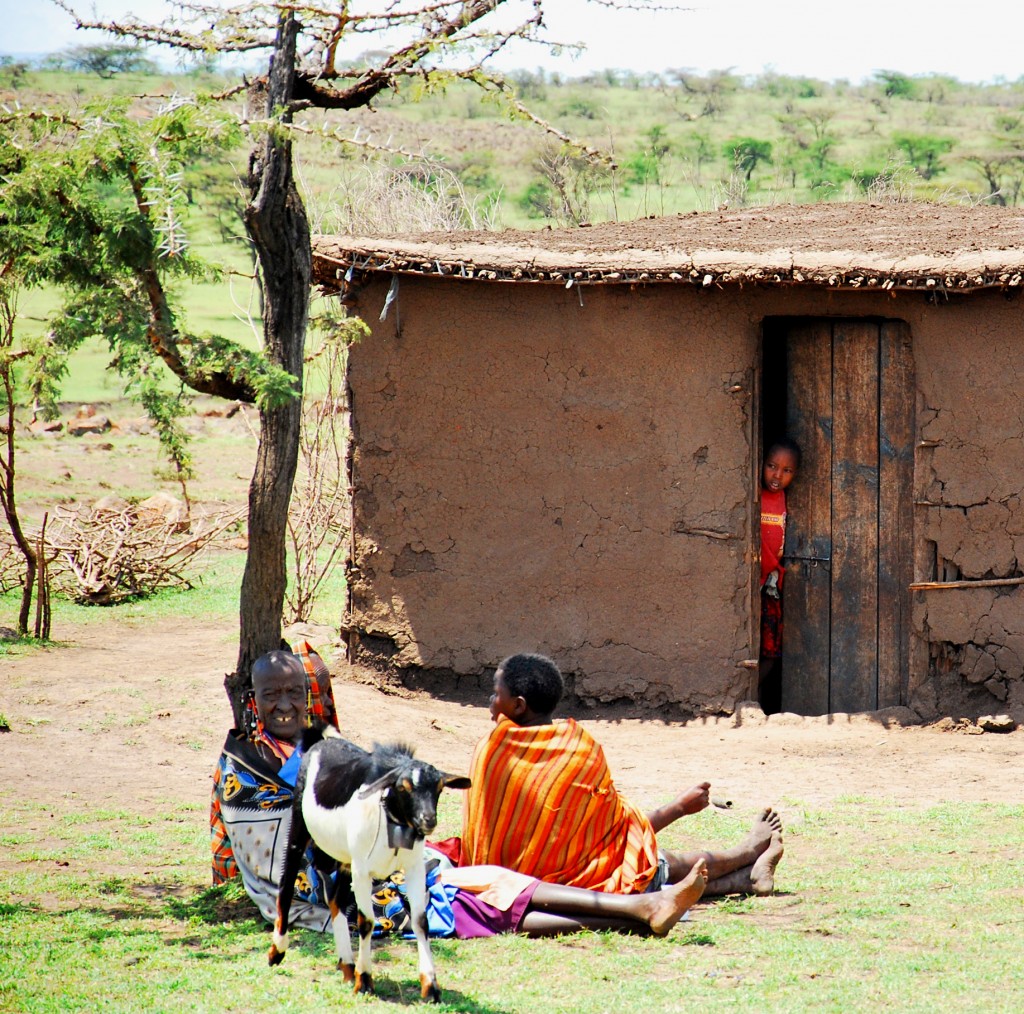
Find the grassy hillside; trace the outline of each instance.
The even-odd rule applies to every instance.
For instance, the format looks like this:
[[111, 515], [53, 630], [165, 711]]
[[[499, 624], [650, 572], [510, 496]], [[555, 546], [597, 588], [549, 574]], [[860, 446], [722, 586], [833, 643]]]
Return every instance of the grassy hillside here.
[[[640, 76], [612, 71], [581, 80], [527, 72], [511, 75], [516, 94], [542, 121], [608, 155], [605, 164], [588, 162], [533, 123], [511, 117], [507, 110], [464, 83], [424, 95], [413, 89], [382, 97], [373, 110], [320, 115], [305, 125], [356, 142], [344, 144], [313, 135], [299, 136], [296, 161], [315, 231], [403, 231], [466, 226], [529, 228], [762, 204], [827, 200], [929, 200], [1017, 204], [1024, 189], [1024, 80], [980, 87], [941, 77], [909, 78], [888, 71], [864, 85], [767, 75], [743, 80], [721, 72], [704, 77], [682, 73]], [[252, 266], [240, 220], [248, 149], [191, 166], [188, 183], [194, 202], [192, 245], [226, 273], [219, 281], [184, 286], [179, 294], [191, 327], [254, 343], [260, 322], [251, 283]], [[207, 73], [120, 74], [108, 80], [84, 73], [17, 69], [0, 66], [0, 101], [11, 107], [74, 110], [102, 94], [136, 96], [221, 90], [230, 82]], [[96, 347], [77, 354], [66, 394], [71, 401], [112, 397], [117, 382], [104, 373], [105, 351]], [[58, 297], [37, 291], [21, 306], [25, 328], [42, 329]], [[417, 157], [389, 154], [381, 148], [400, 149]]]

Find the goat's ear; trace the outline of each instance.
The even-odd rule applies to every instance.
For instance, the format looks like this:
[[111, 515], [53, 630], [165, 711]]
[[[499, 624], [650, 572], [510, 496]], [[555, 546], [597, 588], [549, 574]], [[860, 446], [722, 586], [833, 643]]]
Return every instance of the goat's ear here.
[[364, 786], [357, 793], [357, 798], [364, 799], [381, 790], [392, 787], [396, 784], [399, 775], [402, 769], [401, 767], [396, 767], [389, 771], [372, 783]]
[[471, 779], [467, 776], [445, 774], [442, 779], [442, 786], [457, 789], [469, 789], [471, 786]]

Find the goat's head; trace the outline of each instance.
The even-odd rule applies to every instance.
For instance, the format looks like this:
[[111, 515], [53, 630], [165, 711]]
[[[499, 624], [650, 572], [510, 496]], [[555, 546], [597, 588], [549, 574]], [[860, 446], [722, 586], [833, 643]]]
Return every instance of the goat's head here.
[[[364, 799], [377, 792], [383, 792], [383, 803], [389, 822], [412, 830], [415, 837], [425, 837], [435, 829], [437, 821], [437, 802], [444, 787], [467, 789], [471, 783], [469, 777], [449, 775], [426, 763], [408, 757], [373, 782], [360, 789], [359, 796]], [[411, 845], [410, 841], [400, 843], [404, 846]]]

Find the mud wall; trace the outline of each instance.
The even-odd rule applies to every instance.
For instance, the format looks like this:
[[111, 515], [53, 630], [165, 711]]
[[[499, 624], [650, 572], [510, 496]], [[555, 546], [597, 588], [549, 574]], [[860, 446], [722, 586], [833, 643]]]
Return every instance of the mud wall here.
[[[1024, 574], [1024, 412], [1017, 392], [1024, 374], [1024, 303], [997, 293], [934, 296], [792, 289], [693, 290], [687, 286], [582, 290], [549, 287], [404, 279], [384, 322], [376, 321], [387, 294], [386, 280], [364, 289], [358, 309], [374, 333], [352, 350], [354, 541], [350, 565], [349, 628], [354, 659], [396, 668], [480, 675], [513, 650], [541, 650], [556, 658], [585, 700], [629, 699], [686, 713], [727, 710], [750, 693], [751, 673], [738, 664], [757, 654], [751, 593], [758, 420], [755, 393], [761, 322], [773, 315], [874, 316], [905, 319], [911, 327], [916, 374], [918, 433], [915, 466], [915, 581], [1012, 577]], [[925, 715], [1011, 710], [1024, 718], [1024, 586], [1006, 586], [915, 592], [908, 702]]]
[[987, 585], [983, 582], [1024, 576], [1024, 399], [1024, 301], [991, 292], [937, 306], [927, 326], [920, 326], [915, 335], [920, 433], [915, 469], [917, 573], [918, 580], [979, 584], [975, 586], [920, 591], [915, 594], [914, 626], [917, 643], [913, 663], [911, 704], [926, 716], [1009, 711], [1024, 721], [1024, 585]]
[[[354, 658], [461, 674], [481, 673], [516, 650], [543, 650], [574, 676], [576, 693], [588, 700], [636, 699], [651, 705], [680, 704], [687, 710], [722, 710], [747, 694], [750, 672], [736, 665], [750, 653], [751, 386], [758, 327], [722, 326], [722, 302], [667, 299], [665, 290], [588, 289], [582, 293], [560, 287], [446, 284], [405, 278], [386, 320], [352, 351], [349, 378], [352, 396], [355, 542], [350, 577]], [[361, 312], [375, 322], [387, 289], [376, 285], [361, 298]]]

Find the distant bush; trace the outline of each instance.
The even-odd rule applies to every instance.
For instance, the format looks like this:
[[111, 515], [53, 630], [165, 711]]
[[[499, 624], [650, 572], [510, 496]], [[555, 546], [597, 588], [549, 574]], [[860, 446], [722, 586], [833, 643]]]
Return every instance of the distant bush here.
[[913, 79], [904, 74], [895, 71], [881, 70], [874, 75], [881, 87], [884, 95], [889, 98], [895, 98], [914, 99], [917, 94], [917, 86]]
[[47, 60], [60, 64], [53, 69], [65, 69], [97, 74], [100, 78], [109, 79], [120, 73], [139, 73], [152, 74], [157, 72], [157, 66], [139, 47], [117, 44], [75, 46], [54, 55]]
[[741, 137], [728, 140], [722, 145], [722, 154], [729, 160], [736, 171], [743, 174], [746, 181], [750, 181], [753, 172], [759, 163], [763, 162], [770, 163], [772, 159], [772, 144], [766, 140], [748, 137]]
[[904, 153], [908, 161], [926, 181], [946, 170], [940, 161], [940, 157], [951, 150], [954, 143], [952, 139], [930, 135], [904, 133], [894, 135], [892, 139], [896, 149]]

